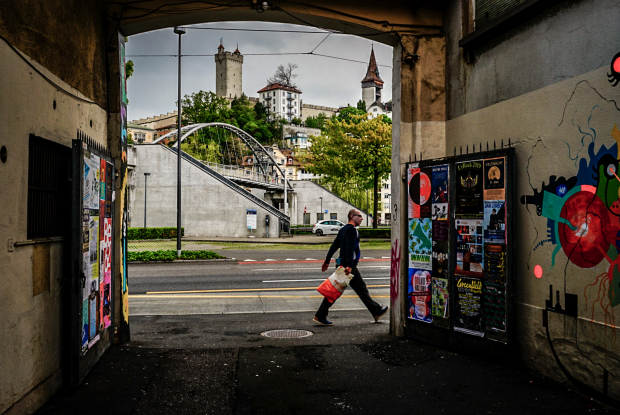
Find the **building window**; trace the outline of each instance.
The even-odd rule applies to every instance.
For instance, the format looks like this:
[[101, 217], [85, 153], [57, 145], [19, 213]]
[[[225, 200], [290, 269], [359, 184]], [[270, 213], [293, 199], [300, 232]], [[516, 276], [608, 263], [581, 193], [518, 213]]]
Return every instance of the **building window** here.
[[323, 220], [324, 216], [324, 214], [322, 213], [317, 213], [317, 222]]
[[389, 189], [389, 183], [384, 183], [383, 188], [385, 189]]
[[33, 239], [64, 236], [69, 236], [71, 229], [71, 205], [72, 201], [71, 168], [72, 149], [30, 134], [29, 145], [27, 222], [27, 239]]
[[384, 193], [384, 199], [389, 199], [391, 195], [386, 193], [385, 195]]
[[333, 220], [337, 220], [337, 213], [330, 213], [330, 219]]
[[282, 95], [284, 97], [285, 97], [285, 93], [283, 90]]

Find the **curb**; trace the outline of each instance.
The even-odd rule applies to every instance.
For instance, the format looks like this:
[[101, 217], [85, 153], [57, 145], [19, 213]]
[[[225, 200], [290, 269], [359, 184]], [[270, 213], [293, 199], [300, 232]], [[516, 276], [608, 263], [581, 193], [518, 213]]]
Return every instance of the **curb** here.
[[180, 263], [213, 262], [226, 262], [237, 263], [238, 261], [234, 258], [227, 258], [225, 259], [204, 259], [186, 260], [182, 260], [160, 261], [127, 261], [127, 264], [142, 264], [163, 263]]

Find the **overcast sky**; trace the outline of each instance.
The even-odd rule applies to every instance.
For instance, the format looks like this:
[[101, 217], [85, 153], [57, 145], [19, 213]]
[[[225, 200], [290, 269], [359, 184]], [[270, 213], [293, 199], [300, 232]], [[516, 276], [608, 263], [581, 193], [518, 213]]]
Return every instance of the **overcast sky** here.
[[[182, 55], [207, 55], [209, 56], [184, 57], [182, 63], [182, 94], [187, 95], [200, 90], [215, 91], [215, 66], [214, 57], [222, 36], [226, 51], [234, 52], [238, 44], [241, 53], [244, 57], [243, 72], [243, 92], [248, 96], [257, 97], [256, 91], [266, 86], [266, 81], [280, 64], [294, 63], [299, 66], [295, 83], [303, 93], [302, 98], [304, 103], [334, 107], [350, 104], [354, 106], [361, 97], [361, 81], [365, 75], [370, 54], [373, 44], [381, 76], [384, 82], [383, 102], [391, 100], [392, 62], [392, 47], [354, 36], [332, 34], [313, 52], [363, 62], [359, 63], [308, 55], [272, 56], [254, 56], [250, 54], [303, 53], [310, 52], [325, 38], [326, 34], [308, 34], [190, 29], [195, 27], [319, 31], [311, 27], [273, 23], [247, 22], [230, 22], [189, 26], [186, 34], [182, 36]], [[136, 69], [128, 82], [128, 120], [135, 120], [174, 111], [177, 98], [177, 57], [139, 57], [134, 55], [175, 55], [178, 48], [178, 37], [171, 28], [130, 36], [126, 50], [127, 59], [133, 60]]]

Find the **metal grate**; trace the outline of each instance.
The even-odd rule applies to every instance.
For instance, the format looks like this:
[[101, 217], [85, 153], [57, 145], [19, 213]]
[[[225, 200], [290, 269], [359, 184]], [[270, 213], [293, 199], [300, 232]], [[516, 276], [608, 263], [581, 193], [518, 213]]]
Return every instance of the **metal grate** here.
[[272, 338], [282, 339], [301, 338], [312, 336], [313, 334], [312, 332], [305, 330], [278, 329], [280, 330], [272, 330], [266, 331], [261, 333], [262, 336]]
[[525, 2], [527, 0], [477, 0], [475, 4], [475, 23], [477, 29], [509, 12]]
[[70, 230], [71, 184], [71, 148], [40, 138], [30, 134], [29, 145], [27, 227], [27, 239], [54, 237], [67, 235]]

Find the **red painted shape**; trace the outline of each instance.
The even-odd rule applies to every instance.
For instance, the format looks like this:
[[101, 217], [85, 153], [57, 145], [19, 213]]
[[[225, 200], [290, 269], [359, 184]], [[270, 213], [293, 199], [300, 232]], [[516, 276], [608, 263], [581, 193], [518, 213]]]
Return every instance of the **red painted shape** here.
[[536, 265], [534, 268], [534, 274], [538, 279], [542, 278], [543, 274], [543, 270], [541, 266], [540, 265]]
[[400, 267], [401, 255], [398, 238], [396, 239], [394, 244], [391, 249], [391, 259], [390, 282], [390, 299], [392, 307], [399, 294]]
[[613, 69], [616, 73], [620, 73], [620, 57], [616, 59], [613, 64]]

